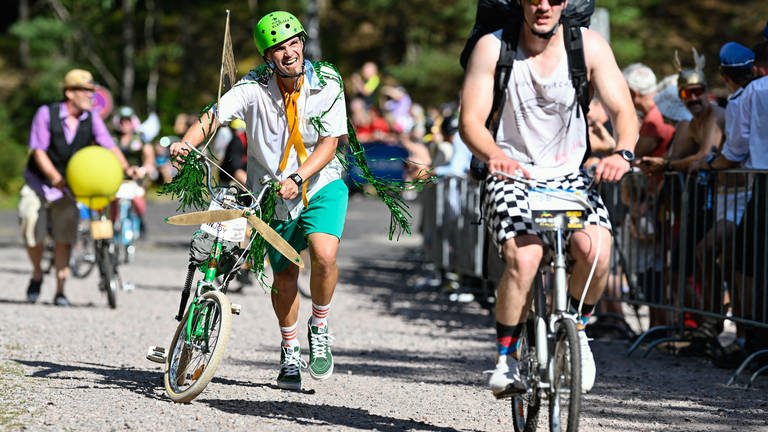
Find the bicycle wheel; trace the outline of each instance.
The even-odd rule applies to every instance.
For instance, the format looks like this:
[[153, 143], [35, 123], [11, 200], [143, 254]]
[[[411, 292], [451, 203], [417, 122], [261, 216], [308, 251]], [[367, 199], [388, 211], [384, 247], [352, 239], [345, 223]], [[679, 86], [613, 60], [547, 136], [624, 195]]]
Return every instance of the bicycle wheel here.
[[520, 345], [518, 348], [520, 371], [521, 377], [527, 377], [529, 390], [526, 393], [514, 396], [511, 400], [513, 423], [515, 432], [535, 432], [537, 428], [538, 418], [541, 405], [541, 388], [539, 387], [538, 370], [538, 363], [536, 355], [535, 343], [534, 322], [532, 319], [528, 319], [520, 339]]
[[106, 240], [101, 240], [98, 249], [97, 253], [101, 275], [100, 285], [100, 289], [106, 293], [110, 308], [116, 308], [117, 304], [117, 292], [120, 286], [116, 269], [116, 258], [110, 250], [110, 245]]
[[564, 431], [573, 432], [578, 430], [581, 397], [581, 373], [580, 346], [575, 322], [571, 319], [565, 318], [557, 322], [552, 358], [553, 378], [549, 392], [549, 398], [550, 430], [554, 432]]
[[179, 403], [188, 403], [202, 392], [213, 377], [224, 355], [230, 332], [232, 317], [230, 300], [220, 291], [209, 291], [202, 296], [191, 318], [191, 334], [187, 335], [189, 309], [177, 328], [170, 347], [164, 377], [166, 392], [173, 401]]
[[88, 276], [94, 268], [96, 261], [94, 247], [94, 243], [90, 236], [90, 232], [86, 224], [81, 223], [78, 229], [76, 242], [73, 245], [69, 263], [70, 269], [74, 277], [80, 278], [84, 278]]

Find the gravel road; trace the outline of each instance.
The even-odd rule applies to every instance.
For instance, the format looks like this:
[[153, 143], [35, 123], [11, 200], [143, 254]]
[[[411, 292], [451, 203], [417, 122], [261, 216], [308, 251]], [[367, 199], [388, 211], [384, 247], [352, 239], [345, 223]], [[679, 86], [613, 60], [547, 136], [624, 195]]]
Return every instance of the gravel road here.
[[[453, 303], [435, 289], [416, 289], [407, 282], [421, 268], [418, 233], [394, 243], [385, 239], [388, 219], [384, 206], [371, 198], [352, 200], [340, 257], [340, 281], [331, 311], [331, 325], [336, 336], [334, 377], [322, 382], [306, 377], [302, 393], [276, 389], [279, 334], [267, 294], [255, 287], [247, 287], [241, 295], [231, 294], [232, 301], [242, 305], [242, 314], [235, 318], [229, 346], [217, 376], [191, 404], [173, 404], [164, 393], [161, 366], [144, 359], [149, 345], [167, 345], [174, 331], [180, 288], [186, 272], [187, 244], [193, 229], [163, 225], [162, 218], [174, 214], [175, 205], [156, 201], [149, 206], [149, 238], [139, 245], [136, 261], [122, 268], [123, 278], [136, 284], [136, 290], [120, 293], [117, 310], [108, 309], [105, 298], [97, 291], [95, 275], [68, 283], [68, 295], [75, 307], [63, 308], [52, 306], [54, 278], [45, 279], [41, 301], [32, 306], [23, 301], [30, 268], [16, 232], [15, 213], [0, 213], [0, 275], [5, 286], [0, 292], [0, 430], [89, 431], [130, 430], [195, 431], [253, 430], [264, 431], [310, 430], [512, 431], [509, 404], [492, 399], [482, 371], [491, 367], [493, 352], [493, 317], [476, 303]], [[754, 389], [724, 385], [731, 372], [712, 367], [704, 361], [655, 352], [648, 357], [624, 355], [625, 341], [594, 341], [593, 348], [598, 364], [598, 381], [593, 391], [584, 398], [581, 431], [768, 431], [768, 378], [760, 379]], [[301, 307], [302, 321], [311, 313], [306, 300]], [[300, 328], [303, 341], [307, 330]]]

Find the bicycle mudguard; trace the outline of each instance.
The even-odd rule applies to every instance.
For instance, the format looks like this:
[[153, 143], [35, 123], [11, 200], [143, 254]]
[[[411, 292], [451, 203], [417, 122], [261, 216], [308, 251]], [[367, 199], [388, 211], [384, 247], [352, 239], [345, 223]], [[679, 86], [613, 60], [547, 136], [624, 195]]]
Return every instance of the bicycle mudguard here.
[[191, 225], [206, 224], [234, 219], [241, 217], [246, 217], [251, 226], [273, 247], [284, 256], [300, 268], [304, 268], [304, 264], [299, 253], [284, 239], [266, 223], [255, 215], [242, 210], [232, 209], [225, 209], [221, 210], [212, 210], [193, 212], [172, 216], [165, 219], [167, 223], [175, 225]]

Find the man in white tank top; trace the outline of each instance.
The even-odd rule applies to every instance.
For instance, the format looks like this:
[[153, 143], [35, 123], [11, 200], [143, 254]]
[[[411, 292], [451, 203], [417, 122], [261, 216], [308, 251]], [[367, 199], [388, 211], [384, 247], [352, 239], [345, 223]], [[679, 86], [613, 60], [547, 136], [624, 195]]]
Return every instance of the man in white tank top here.
[[[499, 57], [501, 32], [485, 35], [479, 40], [470, 57], [462, 90], [461, 135], [474, 154], [487, 164], [488, 172], [501, 172], [533, 179], [549, 187], [587, 189], [591, 180], [579, 170], [587, 148], [585, 120], [568, 74], [568, 63], [559, 19], [567, 4], [565, 0], [519, 0], [524, 16], [517, 52], [496, 138], [492, 136], [485, 124], [492, 108], [495, 70]], [[517, 342], [526, 318], [526, 299], [543, 255], [544, 246], [532, 223], [525, 184], [491, 175], [485, 181], [484, 212], [489, 232], [505, 264], [505, 271], [498, 285], [496, 305], [497, 361], [489, 382], [493, 394], [499, 399], [525, 391], [520, 378], [516, 358]], [[613, 122], [616, 134], [616, 153], [601, 159], [595, 170], [594, 182], [617, 182], [629, 171], [638, 134], [638, 122], [626, 83], [607, 42], [594, 31], [582, 29], [585, 58], [590, 84], [601, 96], [602, 101]], [[612, 241], [608, 214], [597, 192], [591, 188], [587, 198], [596, 211], [588, 215], [585, 228], [571, 235], [569, 249], [573, 263], [569, 284], [572, 309], [576, 311], [593, 262], [598, 238], [601, 243], [596, 269], [579, 314], [584, 325], [599, 301], [607, 282]], [[580, 330], [582, 358], [582, 389], [588, 392], [594, 383], [595, 365], [585, 334]]]

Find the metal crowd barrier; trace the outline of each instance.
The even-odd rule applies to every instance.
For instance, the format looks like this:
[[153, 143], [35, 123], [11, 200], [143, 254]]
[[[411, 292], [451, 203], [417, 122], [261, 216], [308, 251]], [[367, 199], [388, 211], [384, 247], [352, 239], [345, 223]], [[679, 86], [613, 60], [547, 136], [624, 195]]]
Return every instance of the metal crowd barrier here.
[[[719, 334], [724, 320], [733, 320], [741, 331], [768, 337], [768, 214], [768, 171], [732, 170], [715, 174], [706, 172], [689, 175], [675, 173], [653, 176], [630, 172], [620, 183], [601, 185], [601, 193], [610, 213], [614, 231], [611, 276], [603, 299], [625, 303], [634, 307], [647, 306], [650, 312], [649, 329], [639, 336], [628, 352], [629, 356], [642, 345], [647, 347], [645, 355], [658, 346], [699, 337], [708, 331]], [[485, 222], [480, 223], [480, 184], [470, 179], [449, 176], [440, 178], [436, 185], [422, 192], [422, 230], [426, 258], [440, 270], [478, 281], [482, 295], [491, 295], [504, 265], [487, 237]], [[747, 367], [747, 363], [764, 356], [768, 359], [768, 350], [758, 350], [739, 367], [729, 383]], [[768, 371], [767, 365], [753, 373], [749, 385], [760, 374]]]

